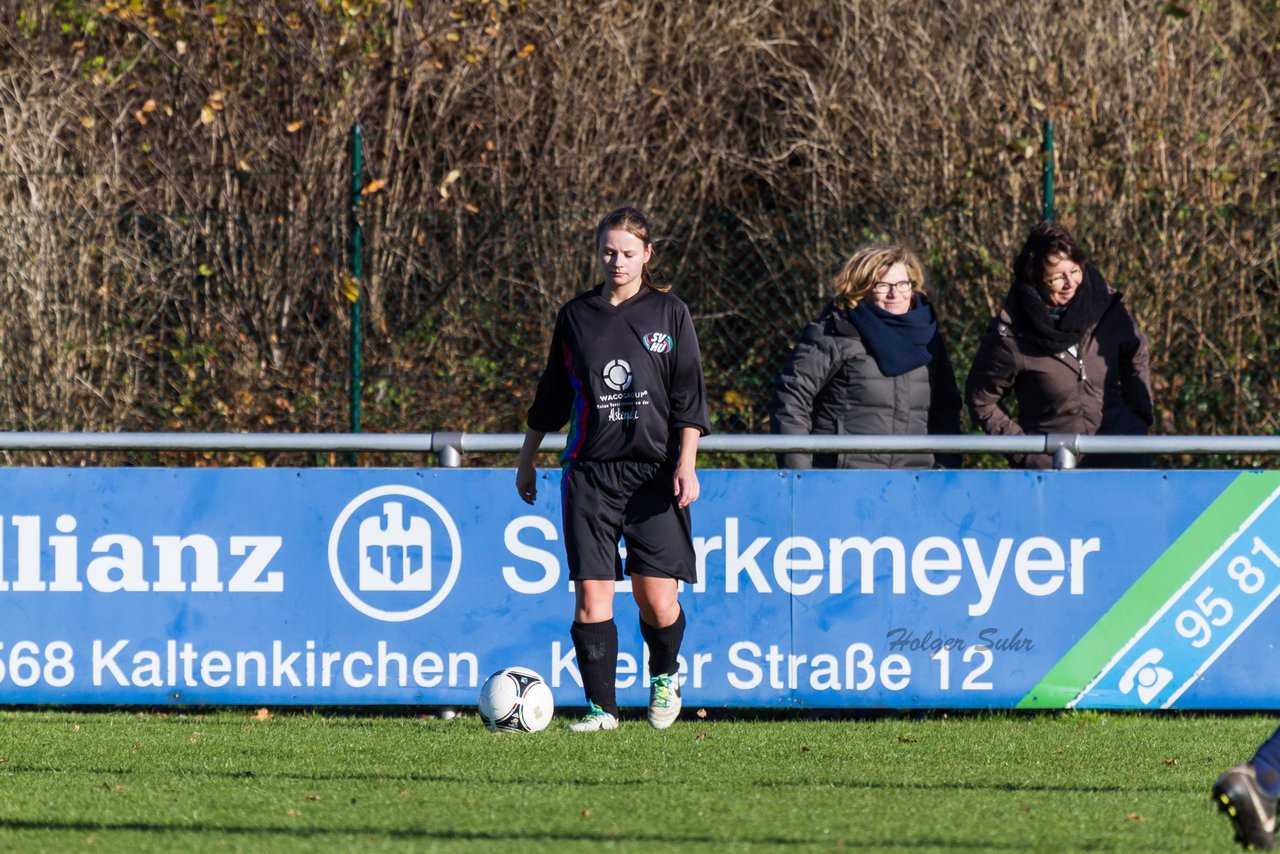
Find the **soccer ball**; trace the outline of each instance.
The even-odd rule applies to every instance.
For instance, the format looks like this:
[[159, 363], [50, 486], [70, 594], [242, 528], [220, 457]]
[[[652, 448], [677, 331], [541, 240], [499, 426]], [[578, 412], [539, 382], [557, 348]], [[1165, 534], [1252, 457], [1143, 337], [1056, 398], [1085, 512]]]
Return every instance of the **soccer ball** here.
[[490, 676], [481, 688], [478, 706], [482, 721], [490, 731], [535, 732], [542, 730], [550, 723], [554, 710], [553, 698], [549, 686], [536, 671], [521, 667], [509, 667], [498, 671]]

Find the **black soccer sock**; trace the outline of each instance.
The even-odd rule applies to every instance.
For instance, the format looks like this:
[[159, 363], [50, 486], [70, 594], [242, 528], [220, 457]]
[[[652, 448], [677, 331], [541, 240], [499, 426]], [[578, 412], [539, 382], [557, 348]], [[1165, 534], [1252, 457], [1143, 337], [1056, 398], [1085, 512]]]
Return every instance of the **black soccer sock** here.
[[593, 623], [573, 622], [571, 633], [586, 698], [614, 716], [618, 715], [615, 686], [618, 654], [618, 634], [615, 622], [611, 619], [606, 621]]
[[659, 628], [648, 625], [642, 618], [640, 622], [641, 633], [649, 649], [649, 676], [668, 674], [675, 675], [678, 670], [678, 656], [683, 639], [686, 622], [684, 613], [682, 608], [677, 618], [671, 625]]

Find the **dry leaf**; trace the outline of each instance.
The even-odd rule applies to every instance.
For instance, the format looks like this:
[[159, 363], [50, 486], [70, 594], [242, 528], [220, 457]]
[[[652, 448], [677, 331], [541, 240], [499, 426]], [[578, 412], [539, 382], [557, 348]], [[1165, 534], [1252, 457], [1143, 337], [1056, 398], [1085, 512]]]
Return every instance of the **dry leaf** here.
[[376, 179], [370, 183], [361, 190], [361, 195], [369, 195], [377, 192], [386, 186], [388, 182], [387, 179]]
[[446, 199], [450, 198], [449, 187], [461, 178], [461, 171], [457, 169], [452, 169], [445, 177], [438, 188], [438, 191], [442, 199]]
[[251, 719], [262, 721], [271, 720], [273, 717], [272, 713], [267, 708], [263, 707], [258, 709]]
[[92, 116], [85, 116], [80, 119], [81, 125], [86, 128], [91, 129], [95, 127], [96, 121]]
[[309, 801], [319, 801], [322, 797], [318, 794], [311, 793], [313, 794], [306, 794], [305, 799]]
[[528, 43], [519, 51], [518, 56], [521, 58], [526, 58], [534, 52], [536, 48], [534, 44]]
[[299, 816], [302, 814], [300, 810], [294, 809], [287, 810], [287, 814], [291, 816]]
[[285, 127], [288, 134], [292, 134], [297, 132], [303, 128], [306, 122], [302, 120], [298, 120], [287, 123]]
[[1136, 813], [1129, 813], [1127, 816], [1127, 820], [1133, 822], [1141, 822], [1145, 820], [1143, 816], [1135, 812]]
[[208, 126], [214, 122], [214, 114], [212, 108], [207, 104], [201, 108], [199, 120], [201, 124]]
[[584, 817], [591, 817], [591, 808], [584, 808], [580, 814]]
[[695, 715], [700, 719], [705, 719], [707, 716], [707, 712], [705, 708], [701, 708], [696, 711]]
[[144, 113], [149, 113], [157, 109], [157, 105], [154, 99], [148, 99], [141, 108]]

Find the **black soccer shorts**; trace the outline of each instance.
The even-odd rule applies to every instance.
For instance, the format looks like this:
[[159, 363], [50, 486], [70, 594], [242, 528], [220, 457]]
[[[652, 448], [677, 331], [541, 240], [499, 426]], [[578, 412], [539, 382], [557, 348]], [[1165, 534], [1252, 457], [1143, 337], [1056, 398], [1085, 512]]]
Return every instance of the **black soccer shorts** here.
[[625, 568], [618, 549], [619, 538], [625, 542], [627, 556], [625, 567], [626, 574], [673, 578], [690, 583], [696, 582], [696, 559], [692, 541], [689, 508], [679, 508], [673, 493], [674, 472], [670, 465], [627, 460], [587, 461], [570, 462], [563, 471], [562, 486], [563, 526], [570, 579], [575, 580], [622, 580]]

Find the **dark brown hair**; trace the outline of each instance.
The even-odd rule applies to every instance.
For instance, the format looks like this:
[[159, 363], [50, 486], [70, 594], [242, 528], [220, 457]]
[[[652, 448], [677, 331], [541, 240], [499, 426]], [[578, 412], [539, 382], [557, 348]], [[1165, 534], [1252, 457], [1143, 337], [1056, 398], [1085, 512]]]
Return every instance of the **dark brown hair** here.
[[1066, 256], [1082, 268], [1088, 263], [1088, 255], [1065, 226], [1053, 221], [1044, 221], [1031, 230], [1014, 263], [1014, 277], [1028, 282], [1038, 289], [1042, 289], [1045, 269], [1049, 258], [1055, 255]]

